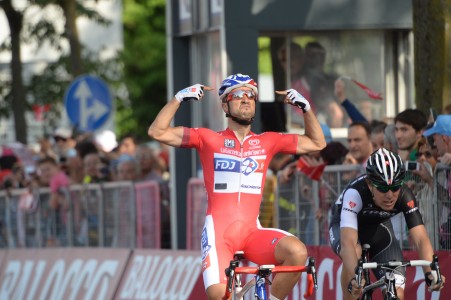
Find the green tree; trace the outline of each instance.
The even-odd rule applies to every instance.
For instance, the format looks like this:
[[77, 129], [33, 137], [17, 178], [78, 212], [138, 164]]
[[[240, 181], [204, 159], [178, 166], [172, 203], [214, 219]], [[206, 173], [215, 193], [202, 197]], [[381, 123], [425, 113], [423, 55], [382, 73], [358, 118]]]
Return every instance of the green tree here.
[[[21, 11], [14, 8], [11, 0], [0, 1], [0, 6], [4, 11], [7, 17], [10, 29], [10, 39], [1, 45], [0, 50], [10, 50], [12, 55], [11, 68], [12, 79], [9, 86], [5, 85], [0, 90], [0, 95], [4, 96], [4, 101], [0, 102], [0, 113], [6, 117], [12, 111], [14, 117], [16, 140], [27, 143], [27, 126], [24, 112], [34, 104], [40, 105], [51, 104], [53, 108], [50, 114], [50, 126], [58, 117], [62, 107], [62, 96], [65, 88], [72, 79], [89, 69], [93, 73], [103, 73], [95, 71], [97, 66], [101, 69], [105, 69], [104, 66], [96, 65], [95, 60], [100, 61], [96, 56], [87, 52], [83, 53], [83, 48], [79, 41], [78, 31], [76, 25], [76, 18], [83, 16], [102, 24], [109, 24], [108, 20], [104, 19], [98, 12], [82, 5], [83, 1], [71, 0], [29, 0]], [[22, 43], [29, 44], [33, 42], [37, 46], [37, 50], [44, 46], [50, 46], [61, 53], [61, 58], [56, 63], [50, 64], [41, 73], [33, 75], [30, 86], [24, 86], [22, 76], [22, 62], [20, 56], [20, 50]], [[44, 14], [36, 21], [25, 22], [24, 16], [30, 7], [40, 7], [42, 11], [50, 6], [62, 16], [58, 18]], [[65, 23], [64, 30], [59, 33], [56, 22], [58, 19], [63, 19]], [[108, 77], [117, 79], [117, 72], [111, 70], [115, 69], [117, 65], [111, 65]], [[62, 52], [62, 43], [67, 40], [70, 50], [68, 54]], [[90, 68], [86, 68], [83, 56], [90, 61]], [[30, 103], [25, 100], [27, 89]]]
[[118, 129], [118, 134], [122, 135], [128, 132], [132, 132], [142, 138], [147, 138], [147, 127], [153, 120], [166, 101], [166, 46], [165, 23], [165, 0], [124, 0], [123, 22], [124, 30], [124, 50], [121, 56], [124, 67], [124, 78], [129, 94], [129, 102], [118, 103], [117, 119]]
[[[7, 114], [9, 110], [8, 109], [10, 107], [13, 113], [15, 128], [16, 140], [23, 143], [27, 143], [27, 126], [25, 116], [23, 109], [26, 103], [25, 94], [26, 96], [22, 74], [21, 49], [21, 34], [23, 26], [23, 13], [13, 7], [12, 0], [4, 0], [0, 2], [0, 6], [4, 11], [7, 18], [10, 29], [10, 47], [12, 59], [10, 64], [11, 68], [11, 76], [12, 80], [10, 89], [2, 88], [1, 94], [4, 95], [5, 99], [2, 106], [7, 109], [2, 109], [3, 114]], [[4, 49], [6, 46], [2, 46]]]

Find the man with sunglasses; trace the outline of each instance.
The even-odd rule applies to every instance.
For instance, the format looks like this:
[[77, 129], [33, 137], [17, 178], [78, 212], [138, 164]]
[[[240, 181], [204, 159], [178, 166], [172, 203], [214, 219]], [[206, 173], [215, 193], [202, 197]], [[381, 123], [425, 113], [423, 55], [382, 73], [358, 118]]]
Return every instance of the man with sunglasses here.
[[[222, 299], [226, 286], [226, 279], [224, 271], [228, 266], [236, 251], [244, 251], [245, 258], [257, 264], [294, 265], [305, 265], [307, 258], [307, 249], [299, 239], [287, 232], [281, 230], [261, 227], [258, 218], [266, 174], [270, 162], [275, 153], [302, 154], [321, 150], [326, 144], [320, 125], [311, 109], [308, 101], [294, 89], [278, 92], [286, 96], [284, 101], [300, 108], [303, 112], [306, 126], [304, 135], [269, 132], [256, 134], [251, 131], [251, 124], [254, 120], [258, 94], [257, 83], [247, 75], [237, 74], [228, 77], [223, 81], [219, 90], [219, 97], [222, 109], [228, 119], [228, 127], [224, 131], [216, 132], [206, 128], [170, 127], [171, 122], [178, 108], [190, 100], [200, 100], [205, 92], [213, 89], [206, 86], [197, 84], [182, 90], [175, 95], [160, 112], [148, 130], [149, 137], [171, 146], [197, 149], [203, 169], [204, 179], [208, 202], [207, 213], [201, 239], [202, 259], [202, 269], [205, 288], [209, 299]], [[272, 286], [270, 299], [285, 299], [300, 278], [300, 273], [286, 273], [275, 276]]]
[[[366, 168], [366, 174], [357, 178], [349, 184], [341, 194], [332, 209], [332, 219], [329, 230], [331, 247], [343, 262], [341, 281], [344, 299], [358, 299], [362, 289], [355, 279], [355, 268], [361, 255], [361, 245], [370, 244], [370, 261], [380, 262], [392, 260], [403, 260], [402, 251], [394, 233], [390, 218], [402, 212], [409, 230], [410, 236], [419, 254], [419, 259], [431, 260], [434, 252], [422, 220], [416, 199], [412, 192], [404, 183], [406, 170], [400, 156], [384, 148], [380, 148], [369, 156]], [[436, 273], [428, 268], [424, 268], [426, 284], [433, 290], [440, 290], [444, 285], [435, 285]], [[404, 285], [405, 269], [402, 274], [396, 274], [397, 295], [400, 299], [404, 299]], [[385, 270], [379, 269], [374, 273], [378, 279], [385, 275]]]

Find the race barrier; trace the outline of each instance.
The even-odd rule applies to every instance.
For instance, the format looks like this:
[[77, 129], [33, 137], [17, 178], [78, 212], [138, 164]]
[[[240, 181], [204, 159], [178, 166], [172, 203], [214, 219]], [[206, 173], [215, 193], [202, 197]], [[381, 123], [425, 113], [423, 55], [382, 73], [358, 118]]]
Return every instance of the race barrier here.
[[[135, 300], [146, 299], [169, 300], [206, 300], [201, 273], [201, 258], [200, 251], [183, 250], [185, 251], [137, 249], [133, 250], [112, 248], [53, 248], [49, 249], [17, 249], [0, 251], [0, 299], [47, 299], [51, 300], [62, 299], [106, 299]], [[340, 278], [342, 263], [328, 246], [308, 246], [309, 254], [315, 257], [319, 287], [314, 296], [308, 298], [317, 300], [328, 299], [342, 300]], [[421, 300], [447, 300], [451, 294], [451, 286], [449, 282], [441, 292], [429, 293], [425, 285], [423, 271], [418, 267], [407, 270], [405, 298]], [[451, 279], [451, 255], [449, 251], [438, 251], [442, 274]], [[301, 299], [307, 287], [306, 275], [304, 273], [288, 299]], [[418, 259], [417, 253], [413, 251], [404, 251], [405, 259]], [[374, 299], [381, 299], [377, 290]]]
[[0, 248], [49, 248], [56, 247], [145, 248], [149, 249], [170, 248], [170, 225], [169, 208], [167, 202], [168, 195], [166, 184], [155, 181], [132, 182], [128, 181], [118, 181], [99, 184], [72, 185], [60, 190], [61, 206], [57, 209], [51, 208], [49, 204], [51, 194], [49, 188], [0, 190]]

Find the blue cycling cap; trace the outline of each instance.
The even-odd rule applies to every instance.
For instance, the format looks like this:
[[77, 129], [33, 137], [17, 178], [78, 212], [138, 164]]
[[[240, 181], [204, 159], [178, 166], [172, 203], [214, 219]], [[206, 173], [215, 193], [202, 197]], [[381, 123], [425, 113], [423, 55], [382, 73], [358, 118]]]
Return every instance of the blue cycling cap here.
[[233, 90], [239, 87], [245, 86], [251, 88], [257, 96], [258, 98], [258, 92], [257, 83], [251, 78], [247, 75], [244, 75], [240, 73], [237, 74], [228, 76], [226, 79], [224, 79], [218, 92], [220, 100], [225, 103], [226, 96]]

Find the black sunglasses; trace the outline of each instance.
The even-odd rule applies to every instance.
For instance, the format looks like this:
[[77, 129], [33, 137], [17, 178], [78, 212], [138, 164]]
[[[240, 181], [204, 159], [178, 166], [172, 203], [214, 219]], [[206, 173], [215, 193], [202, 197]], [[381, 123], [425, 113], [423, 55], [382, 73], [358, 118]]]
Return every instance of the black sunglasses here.
[[428, 159], [432, 157], [432, 153], [428, 151], [424, 152], [418, 152], [415, 154], [417, 158], [420, 158], [423, 154], [427, 159], [428, 157]]
[[401, 189], [402, 185], [402, 184], [395, 185], [391, 186], [387, 186], [372, 184], [379, 192], [383, 193], [387, 193], [389, 191], [396, 192]]

